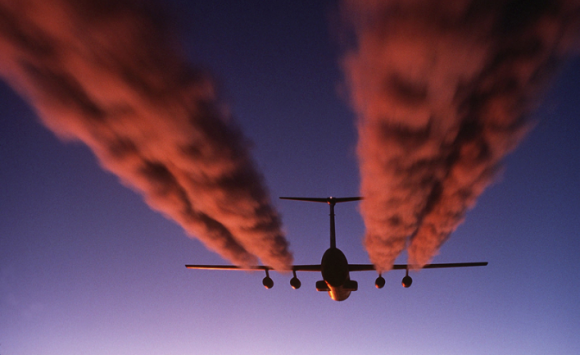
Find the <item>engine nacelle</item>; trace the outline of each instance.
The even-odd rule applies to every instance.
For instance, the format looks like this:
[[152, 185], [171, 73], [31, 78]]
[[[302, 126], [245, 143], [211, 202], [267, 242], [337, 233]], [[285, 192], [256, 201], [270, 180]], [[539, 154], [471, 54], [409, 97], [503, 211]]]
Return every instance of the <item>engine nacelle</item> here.
[[402, 286], [405, 288], [409, 288], [411, 286], [412, 282], [412, 278], [410, 276], [406, 275], [402, 280]]
[[272, 279], [268, 276], [266, 276], [263, 280], [263, 284], [266, 289], [271, 289], [273, 287], [274, 283]]
[[301, 283], [299, 279], [297, 277], [293, 277], [290, 281], [290, 284], [293, 289], [299, 289], [301, 287]]
[[375, 283], [375, 287], [378, 289], [382, 289], [385, 285], [385, 279], [381, 276], [383, 275], [379, 275], [376, 280]]

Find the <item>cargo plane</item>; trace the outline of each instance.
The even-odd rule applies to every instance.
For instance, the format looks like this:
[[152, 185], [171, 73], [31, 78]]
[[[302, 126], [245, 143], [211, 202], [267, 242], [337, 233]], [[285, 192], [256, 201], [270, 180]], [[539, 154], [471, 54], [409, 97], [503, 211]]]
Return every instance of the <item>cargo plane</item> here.
[[[297, 271], [321, 272], [322, 280], [316, 282], [316, 291], [328, 292], [332, 300], [339, 301], [347, 300], [352, 291], [358, 290], [358, 282], [350, 279], [350, 272], [376, 270], [373, 264], [349, 264], [343, 252], [336, 247], [334, 207], [336, 203], [362, 200], [362, 197], [333, 198], [335, 197], [321, 198], [280, 197], [280, 199], [326, 203], [330, 206], [330, 248], [325, 251], [320, 264], [306, 265], [293, 265], [292, 270], [293, 276], [289, 282], [293, 289], [301, 288], [301, 283], [296, 274]], [[262, 283], [266, 289], [272, 288], [274, 283], [269, 274], [273, 268], [265, 266], [241, 267], [226, 265], [186, 265], [186, 268], [193, 269], [216, 270], [241, 270], [248, 271], [261, 270], [266, 272]], [[423, 267], [424, 269], [487, 266], [488, 262], [468, 262], [466, 263], [446, 263], [428, 264]], [[408, 273], [410, 265], [404, 264], [394, 264], [392, 270], [407, 270], [402, 280], [402, 286], [406, 288], [411, 287], [412, 279]], [[375, 282], [376, 289], [384, 288], [385, 282], [380, 272]]]

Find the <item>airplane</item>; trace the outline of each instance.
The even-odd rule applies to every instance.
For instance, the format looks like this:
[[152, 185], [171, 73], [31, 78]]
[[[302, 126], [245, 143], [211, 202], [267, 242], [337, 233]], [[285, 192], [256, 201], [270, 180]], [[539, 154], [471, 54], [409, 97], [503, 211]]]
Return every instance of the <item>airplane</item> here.
[[[335, 222], [334, 205], [338, 203], [362, 200], [362, 197], [353, 197], [337, 198], [331, 197], [325, 198], [281, 197], [279, 199], [325, 203], [330, 206], [330, 248], [325, 251], [320, 264], [306, 265], [294, 265], [291, 270], [293, 274], [290, 284], [293, 289], [299, 289], [302, 285], [296, 274], [297, 271], [306, 272], [321, 272], [322, 280], [316, 282], [315, 287], [318, 292], [328, 292], [331, 299], [337, 301], [344, 301], [350, 296], [351, 292], [358, 290], [358, 282], [350, 279], [350, 272], [376, 270], [374, 264], [349, 264], [343, 252], [336, 247]], [[242, 267], [227, 265], [191, 265], [184, 265], [189, 269], [218, 270], [241, 270], [246, 271], [263, 270], [266, 274], [262, 283], [266, 289], [272, 288], [274, 283], [269, 274], [272, 267], [262, 265], [250, 267]], [[486, 266], [489, 262], [467, 262], [465, 263], [444, 263], [428, 264], [422, 267], [425, 269]], [[411, 287], [412, 279], [409, 275], [409, 264], [395, 264], [391, 269], [398, 270], [405, 269], [406, 273], [402, 280], [402, 286], [406, 288]], [[375, 282], [375, 287], [379, 289], [384, 288], [385, 280], [380, 272]]]

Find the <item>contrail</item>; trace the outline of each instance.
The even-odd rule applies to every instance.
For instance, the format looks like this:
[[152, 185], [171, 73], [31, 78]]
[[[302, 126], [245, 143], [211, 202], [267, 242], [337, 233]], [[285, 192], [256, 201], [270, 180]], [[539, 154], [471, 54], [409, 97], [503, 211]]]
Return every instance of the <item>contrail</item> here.
[[419, 268], [428, 262], [462, 221], [467, 209], [473, 206], [477, 198], [493, 180], [504, 156], [514, 148], [531, 127], [524, 117], [532, 110], [542, 88], [576, 44], [580, 6], [578, 1], [480, 1], [402, 0], [398, 1], [344, 0], [343, 12], [353, 30], [355, 43], [343, 62], [352, 105], [358, 117], [358, 152], [361, 175], [361, 193], [365, 198], [360, 207], [366, 227], [365, 244], [371, 260], [379, 269], [387, 271], [407, 245], [409, 263]]
[[104, 168], [116, 174], [123, 183], [141, 193], [149, 205], [180, 224], [190, 236], [194, 236], [223, 257], [238, 265], [255, 265], [258, 261], [278, 269], [290, 269], [292, 256], [281, 230], [281, 223], [248, 150], [248, 143], [218, 98], [211, 80], [207, 74], [187, 64], [165, 24], [154, 11], [141, 2], [126, 0], [0, 0], [0, 75], [29, 101], [47, 127], [64, 139], [80, 140], [90, 147]]

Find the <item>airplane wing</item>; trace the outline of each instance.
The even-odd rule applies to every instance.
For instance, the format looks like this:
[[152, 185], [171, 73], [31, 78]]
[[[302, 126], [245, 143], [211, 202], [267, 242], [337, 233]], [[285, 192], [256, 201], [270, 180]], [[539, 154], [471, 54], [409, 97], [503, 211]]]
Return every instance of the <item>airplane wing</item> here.
[[[245, 271], [268, 270], [275, 270], [271, 267], [265, 266], [241, 267], [229, 265], [193, 265], [189, 264], [184, 266], [189, 269], [212, 270], [218, 270], [241, 271]], [[294, 265], [291, 270], [286, 271], [321, 271], [321, 264], [313, 265]]]
[[[488, 262], [468, 262], [464, 263], [440, 263], [428, 264], [421, 269], [442, 268], [470, 267], [483, 266], [488, 265]], [[369, 271], [376, 270], [373, 264], [349, 264], [349, 271]], [[401, 270], [411, 269], [412, 266], [405, 264], [394, 264], [392, 270]]]
[[293, 268], [294, 271], [316, 271], [320, 272], [321, 270], [321, 266], [320, 264], [316, 265], [294, 265]]
[[273, 268], [267, 266], [263, 266], [245, 267], [247, 268], [229, 265], [185, 265], [185, 267], [189, 269], [212, 270], [221, 270], [240, 271], [244, 271], [267, 270], [273, 270]]
[[[190, 265], [184, 265], [189, 269], [214, 270], [245, 271], [268, 270], [274, 270], [272, 267], [266, 266], [240, 267], [231, 265]], [[486, 266], [489, 262], [468, 262], [464, 263], [442, 263], [428, 264], [423, 267], [423, 269], [439, 268], [473, 267], [480, 266]], [[294, 265], [290, 271], [319, 272], [321, 271], [321, 264], [312, 264], [310, 265]], [[373, 264], [349, 264], [349, 271], [355, 272], [356, 271], [371, 271], [376, 270]], [[412, 267], [406, 264], [394, 264], [392, 270], [405, 270]]]

